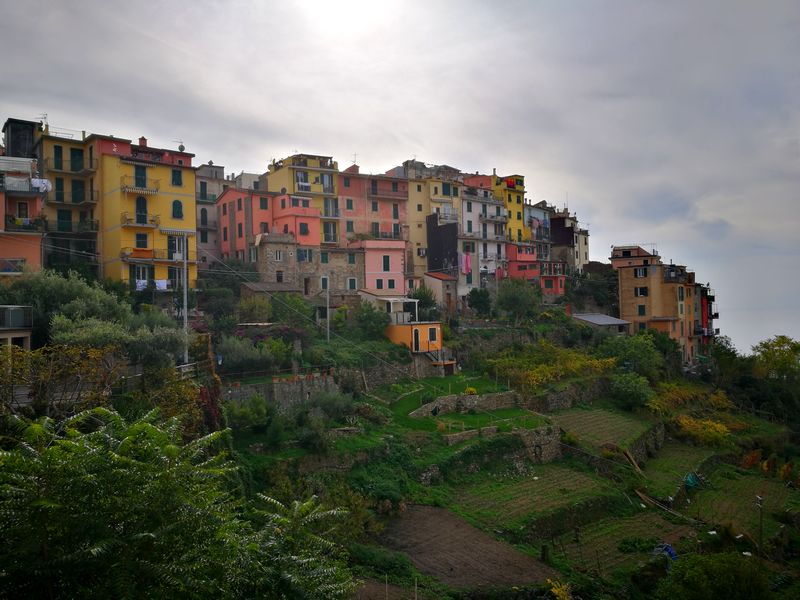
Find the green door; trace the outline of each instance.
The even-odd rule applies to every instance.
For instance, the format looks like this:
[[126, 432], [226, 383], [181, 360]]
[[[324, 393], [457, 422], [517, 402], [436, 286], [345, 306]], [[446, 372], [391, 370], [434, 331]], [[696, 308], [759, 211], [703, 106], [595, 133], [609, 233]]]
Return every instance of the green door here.
[[57, 212], [57, 230], [60, 232], [72, 232], [72, 214], [71, 210], [59, 209]]
[[84, 201], [85, 193], [85, 183], [83, 180], [73, 179], [71, 183], [72, 201], [74, 203], [80, 203]]
[[59, 170], [63, 168], [63, 147], [59, 145], [55, 145], [53, 148], [53, 168]]
[[83, 149], [70, 148], [70, 170], [74, 172], [79, 171], [83, 169], [84, 155]]
[[135, 187], [140, 188], [146, 188], [147, 184], [146, 167], [139, 165], [134, 165], [135, 171], [134, 177], [135, 179]]

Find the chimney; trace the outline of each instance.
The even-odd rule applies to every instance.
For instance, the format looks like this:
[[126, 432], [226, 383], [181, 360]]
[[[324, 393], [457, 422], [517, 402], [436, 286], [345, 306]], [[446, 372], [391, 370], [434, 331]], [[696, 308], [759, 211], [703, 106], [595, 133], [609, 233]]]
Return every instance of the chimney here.
[[496, 176], [496, 168], [493, 168], [493, 176]]
[[147, 147], [147, 139], [143, 136], [142, 135], [139, 139], [139, 146], [142, 147]]

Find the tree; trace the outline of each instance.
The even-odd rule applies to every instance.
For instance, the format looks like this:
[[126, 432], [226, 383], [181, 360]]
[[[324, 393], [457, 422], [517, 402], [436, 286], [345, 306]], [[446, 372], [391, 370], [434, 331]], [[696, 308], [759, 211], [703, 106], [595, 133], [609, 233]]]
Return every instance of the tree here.
[[654, 393], [649, 384], [647, 379], [635, 373], [622, 373], [614, 375], [611, 379], [611, 395], [617, 405], [626, 410], [631, 410], [635, 408], [643, 407], [648, 400], [652, 397]]
[[755, 361], [754, 370], [756, 375], [766, 379], [771, 379], [787, 383], [794, 383], [800, 380], [800, 342], [784, 335], [778, 335], [753, 346]]
[[387, 325], [391, 322], [388, 313], [379, 310], [370, 302], [361, 300], [354, 310], [353, 315], [360, 334], [365, 339], [382, 339]]
[[685, 600], [756, 600], [773, 598], [766, 573], [755, 558], [748, 558], [736, 553], [702, 555], [698, 554], [682, 556], [675, 562], [668, 576], [662, 580], [657, 589], [657, 597], [666, 600], [680, 599]]
[[269, 322], [271, 311], [270, 303], [267, 297], [263, 296], [253, 296], [253, 297], [241, 299], [238, 304], [236, 310], [240, 322], [245, 323], [260, 323]]
[[598, 349], [599, 356], [603, 357], [616, 358], [618, 368], [638, 374], [647, 378], [651, 381], [657, 381], [660, 377], [664, 362], [663, 357], [656, 348], [652, 335], [648, 332], [642, 332], [632, 336], [615, 336], [607, 338]]
[[497, 308], [506, 312], [513, 318], [516, 325], [524, 318], [533, 314], [540, 305], [541, 301], [541, 289], [537, 286], [535, 287], [525, 280], [519, 279], [505, 279], [499, 284], [496, 304]]
[[216, 320], [225, 317], [233, 316], [236, 306], [236, 300], [233, 290], [229, 288], [211, 288], [203, 291], [201, 297], [200, 303], [202, 310]]
[[476, 311], [478, 315], [486, 317], [490, 315], [491, 311], [491, 297], [489, 291], [484, 288], [473, 288], [467, 295], [467, 300], [469, 307]]
[[281, 293], [274, 295], [272, 302], [273, 318], [276, 321], [297, 329], [309, 329], [315, 324], [314, 317], [314, 308], [299, 295], [295, 293]]
[[224, 288], [231, 290], [238, 299], [242, 282], [255, 282], [259, 280], [259, 274], [255, 269], [253, 264], [234, 259], [213, 263], [213, 269], [200, 270], [198, 283], [203, 290]]
[[423, 283], [408, 294], [408, 298], [418, 300], [417, 310], [421, 321], [435, 321], [439, 319], [439, 311], [433, 291]]
[[46, 418], [30, 422], [15, 417], [8, 423], [0, 482], [0, 523], [5, 539], [0, 548], [0, 598], [156, 597], [163, 598], [346, 598], [352, 590], [352, 580], [338, 548], [328, 541], [325, 526], [338, 516], [337, 511], [321, 511], [314, 500], [280, 507], [263, 496], [259, 501], [268, 508], [244, 506], [226, 488], [235, 468], [221, 451], [223, 431], [184, 443], [178, 418], [159, 423], [155, 410], [131, 423], [112, 411], [98, 407], [58, 424]]

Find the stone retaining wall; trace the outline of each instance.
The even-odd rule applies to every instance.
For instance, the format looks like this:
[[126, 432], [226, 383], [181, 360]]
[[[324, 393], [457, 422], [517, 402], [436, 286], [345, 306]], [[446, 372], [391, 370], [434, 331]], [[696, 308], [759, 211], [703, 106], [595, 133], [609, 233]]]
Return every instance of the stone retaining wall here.
[[520, 396], [515, 392], [510, 391], [476, 395], [457, 394], [441, 396], [411, 412], [409, 416], [416, 418], [421, 418], [431, 416], [433, 409], [438, 408], [437, 414], [458, 413], [465, 413], [471, 410], [496, 410], [520, 406]]
[[538, 464], [548, 463], [561, 457], [561, 433], [560, 428], [553, 426], [547, 426], [534, 429], [526, 429], [516, 428], [511, 432], [515, 435], [519, 436], [522, 440], [528, 453], [528, 457], [533, 463]]
[[298, 376], [293, 379], [276, 379], [270, 382], [260, 384], [232, 385], [223, 386], [221, 394], [226, 401], [241, 402], [255, 395], [263, 396], [270, 402], [275, 404], [279, 413], [285, 414], [290, 412], [295, 407], [310, 399], [314, 395], [322, 392], [329, 393], [339, 393], [339, 387], [332, 376], [328, 374], [315, 374], [307, 376]]
[[468, 430], [451, 434], [447, 434], [442, 436], [444, 443], [449, 446], [455, 445], [462, 442], [479, 436], [487, 438], [494, 436], [497, 432], [497, 426], [488, 426], [483, 428]]
[[628, 450], [639, 465], [641, 466], [650, 458], [654, 457], [664, 444], [665, 436], [665, 428], [664, 423], [659, 421], [647, 430], [628, 446]]

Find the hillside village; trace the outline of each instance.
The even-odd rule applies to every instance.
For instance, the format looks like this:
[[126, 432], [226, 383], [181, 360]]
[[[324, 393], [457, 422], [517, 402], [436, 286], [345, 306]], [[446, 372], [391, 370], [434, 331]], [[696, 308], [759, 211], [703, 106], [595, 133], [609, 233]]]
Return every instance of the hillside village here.
[[6, 368], [0, 371], [4, 468], [0, 488], [7, 541], [0, 557], [0, 598], [34, 596], [36, 576], [50, 582], [50, 597], [116, 595], [174, 597], [503, 598], [795, 597], [800, 589], [800, 471], [797, 460], [800, 343], [782, 336], [766, 340], [743, 357], [718, 330], [715, 292], [703, 275], [645, 245], [619, 244], [603, 262], [589, 260], [589, 232], [572, 211], [528, 199], [531, 187], [522, 174], [482, 174], [410, 160], [381, 174], [362, 174], [356, 164], [342, 170], [332, 157], [299, 154], [268, 162], [266, 172], [230, 174], [214, 163], [196, 165], [186, 148], [166, 149], [112, 136], [59, 130], [44, 123], [7, 119], [0, 161], [0, 333]]

